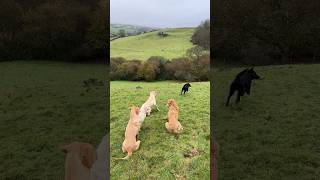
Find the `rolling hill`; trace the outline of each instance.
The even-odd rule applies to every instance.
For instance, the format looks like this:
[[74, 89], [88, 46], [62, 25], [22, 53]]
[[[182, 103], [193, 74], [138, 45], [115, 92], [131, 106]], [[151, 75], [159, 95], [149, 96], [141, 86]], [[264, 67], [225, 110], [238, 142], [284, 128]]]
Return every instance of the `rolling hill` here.
[[[184, 56], [187, 49], [191, 48], [193, 45], [190, 41], [195, 28], [176, 28], [172, 29], [164, 29], [147, 33], [142, 34], [140, 35], [127, 37], [118, 39], [111, 42], [110, 53], [110, 57], [121, 57], [125, 58], [129, 60], [136, 59], [141, 60], [145, 60], [152, 56], [162, 56], [169, 59], [180, 57]], [[168, 36], [164, 37], [159, 36], [158, 34], [160, 31], [168, 34]]]
[[110, 33], [113, 34], [118, 34], [119, 32], [119, 30], [124, 29], [127, 34], [128, 35], [132, 35], [144, 32], [147, 32], [152, 31], [158, 29], [156, 28], [148, 27], [132, 25], [122, 24], [111, 24], [110, 27]]

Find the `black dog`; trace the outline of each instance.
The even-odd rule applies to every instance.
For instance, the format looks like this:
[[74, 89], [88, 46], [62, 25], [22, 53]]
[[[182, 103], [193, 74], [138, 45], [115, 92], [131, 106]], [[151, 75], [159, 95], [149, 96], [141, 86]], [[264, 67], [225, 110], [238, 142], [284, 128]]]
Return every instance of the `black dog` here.
[[190, 83], [187, 83], [186, 85], [185, 83], [182, 89], [181, 94], [181, 96], [183, 91], [184, 95], [187, 91], [188, 92], [189, 87], [191, 87]]
[[229, 95], [226, 104], [228, 107], [231, 96], [235, 93], [233, 92], [238, 91], [236, 103], [239, 103], [240, 101], [240, 96], [243, 96], [245, 92], [246, 93], [249, 95], [250, 95], [251, 84], [252, 80], [256, 79], [260, 79], [260, 78], [253, 69], [254, 68], [248, 69], [246, 69], [239, 73], [234, 80], [231, 85]]

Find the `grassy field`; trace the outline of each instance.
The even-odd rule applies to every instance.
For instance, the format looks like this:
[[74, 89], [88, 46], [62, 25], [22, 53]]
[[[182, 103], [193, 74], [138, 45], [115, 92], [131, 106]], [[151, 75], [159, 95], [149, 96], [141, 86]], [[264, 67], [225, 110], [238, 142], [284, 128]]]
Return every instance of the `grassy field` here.
[[264, 179], [298, 180], [307, 179], [320, 179], [320, 84], [320, 65], [290, 65], [257, 67], [256, 70], [259, 75], [266, 78], [263, 80], [258, 80], [253, 83], [250, 96], [243, 97], [238, 105], [234, 104], [235, 96], [232, 100], [231, 106], [225, 107], [229, 86], [236, 74], [244, 68], [215, 68], [213, 72], [214, 78], [213, 101], [214, 109], [213, 126], [216, 138], [219, 145], [219, 155], [218, 159], [219, 171], [219, 179], [223, 180], [244, 179], [248, 180], [255, 179], [263, 180]]
[[0, 162], [0, 179], [39, 180], [56, 180], [64, 178], [64, 165], [65, 155], [57, 148], [59, 144], [75, 141], [80, 141], [92, 143], [96, 148], [105, 134], [106, 120], [108, 116], [106, 113], [106, 86], [99, 86], [92, 84], [86, 87], [83, 86], [83, 81], [93, 77], [103, 81], [106, 84], [106, 67], [103, 65], [73, 64], [46, 62], [37, 62], [17, 61], [15, 62], [4, 62], [0, 63], [0, 78], [1, 82], [0, 91]]
[[166, 37], [162, 37], [158, 36], [158, 31], [147, 33], [141, 35], [122, 38], [112, 41], [111, 44], [110, 51], [111, 57], [123, 57], [129, 60], [135, 59], [142, 60], [146, 60], [152, 56], [162, 56], [169, 59], [174, 58], [185, 56], [186, 50], [193, 46], [190, 41], [193, 33], [195, 29], [193, 28], [179, 28], [175, 29], [162, 30], [170, 35]]
[[[141, 142], [140, 148], [133, 155], [129, 160], [111, 160], [111, 179], [119, 179], [123, 180], [128, 179], [161, 179], [165, 180], [169, 179], [209, 179], [210, 152], [209, 151], [210, 138], [209, 97], [209, 82], [197, 83], [193, 83], [189, 93], [184, 96], [180, 96], [180, 91], [183, 84], [169, 81], [149, 83], [141, 82], [127, 82], [115, 81], [111, 83], [111, 90], [110, 94], [111, 98], [110, 111], [111, 116], [110, 129], [110, 147], [111, 157], [124, 157], [126, 154], [122, 152], [121, 148], [124, 137], [124, 133], [129, 117], [129, 112], [128, 108], [132, 105], [141, 106], [147, 99], [151, 90], [156, 90], [157, 94], [157, 103], [161, 112], [154, 111], [150, 117], [146, 117], [139, 135]], [[182, 134], [177, 136], [168, 133], [164, 125], [167, 120], [167, 110], [166, 103], [168, 98], [174, 98], [177, 102], [180, 108], [180, 113], [179, 118], [184, 130]], [[201, 153], [197, 156], [191, 157], [184, 157], [184, 155], [194, 148], [195, 148]], [[140, 85], [143, 89], [135, 89]]]

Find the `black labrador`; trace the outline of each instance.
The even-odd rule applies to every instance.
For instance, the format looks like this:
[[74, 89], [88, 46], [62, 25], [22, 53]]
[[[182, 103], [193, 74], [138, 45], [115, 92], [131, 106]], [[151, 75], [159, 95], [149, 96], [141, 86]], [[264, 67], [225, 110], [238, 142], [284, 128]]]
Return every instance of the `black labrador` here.
[[239, 103], [240, 101], [240, 96], [243, 96], [246, 92], [249, 96], [250, 94], [251, 84], [252, 80], [259, 79], [261, 79], [260, 78], [254, 70], [253, 68], [249, 69], [246, 69], [239, 73], [238, 73], [236, 77], [230, 86], [230, 90], [228, 98], [226, 104], [228, 107], [231, 96], [236, 92], [234, 91], [238, 91], [236, 103]]
[[189, 87], [191, 87], [190, 83], [188, 83], [184, 84], [184, 86], [182, 87], [181, 96], [183, 91], [184, 95], [187, 91], [188, 93]]

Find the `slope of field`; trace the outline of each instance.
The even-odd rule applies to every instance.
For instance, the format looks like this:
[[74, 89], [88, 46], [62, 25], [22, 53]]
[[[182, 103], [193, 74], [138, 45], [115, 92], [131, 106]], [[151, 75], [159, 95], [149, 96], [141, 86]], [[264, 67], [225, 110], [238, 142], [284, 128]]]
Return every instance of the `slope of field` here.
[[[17, 61], [15, 62], [4, 62], [0, 63], [0, 141], [0, 179], [12, 179], [55, 180], [64, 178], [65, 154], [59, 150], [58, 146], [62, 144], [77, 141], [88, 142], [97, 147], [105, 133], [106, 121], [107, 114], [106, 113], [106, 67], [103, 65], [81, 65], [66, 63], [44, 62]], [[90, 78], [96, 78], [103, 81], [103, 86], [96, 86], [93, 84], [85, 87], [83, 81]]]
[[[128, 109], [131, 105], [141, 106], [147, 99], [151, 90], [157, 91], [157, 101], [160, 111], [151, 112], [151, 116], [147, 117], [144, 122], [138, 138], [141, 142], [139, 150], [135, 152], [128, 160], [111, 160], [111, 179], [119, 179], [123, 180], [130, 179], [209, 179], [210, 153], [209, 149], [210, 144], [209, 91], [209, 82], [193, 83], [189, 93], [184, 96], [179, 94], [183, 84], [169, 81], [149, 83], [139, 82], [125, 82], [113, 81], [111, 85], [110, 133], [110, 147], [111, 157], [123, 157], [126, 155], [121, 149], [125, 130], [129, 117], [130, 112]], [[184, 128], [183, 133], [177, 136], [168, 133], [165, 127], [165, 123], [167, 120], [167, 110], [166, 103], [168, 98], [174, 98], [177, 102], [180, 108], [179, 120]], [[184, 157], [184, 155], [194, 148], [201, 154], [193, 157]], [[135, 89], [140, 85], [143, 89]]]
[[110, 51], [111, 57], [123, 57], [130, 60], [134, 59], [145, 60], [152, 56], [162, 56], [169, 59], [174, 58], [185, 56], [186, 50], [192, 47], [194, 45], [190, 41], [193, 33], [195, 29], [193, 28], [179, 28], [175, 29], [160, 30], [169, 34], [167, 37], [162, 37], [158, 36], [158, 31], [147, 33], [140, 35], [123, 38], [118, 39], [111, 42], [111, 46]]
[[213, 73], [214, 83], [213, 89], [214, 107], [213, 127], [217, 141], [219, 145], [219, 155], [218, 159], [219, 173], [219, 179], [223, 180], [242, 179], [258, 179], [262, 180], [277, 179], [289, 180], [314, 179], [320, 179], [320, 137], [320, 64], [315, 65], [289, 65], [256, 67], [257, 74], [266, 78], [263, 80], [258, 80], [254, 81], [251, 90], [251, 95], [243, 97], [237, 106], [234, 102], [236, 98], [235, 95], [231, 101], [231, 106], [225, 107], [229, 86], [236, 74], [244, 68], [215, 68]]

